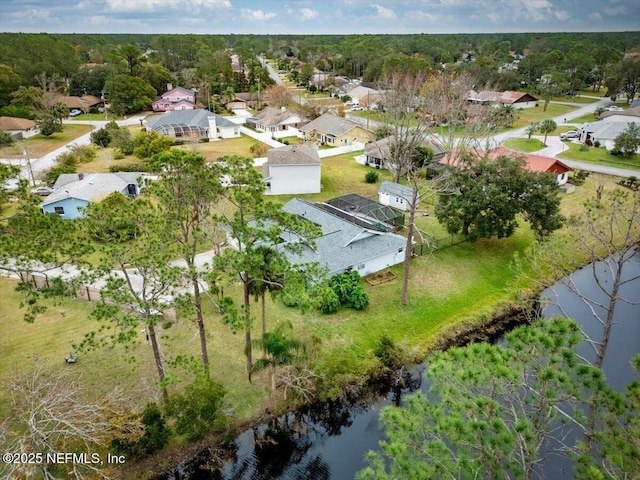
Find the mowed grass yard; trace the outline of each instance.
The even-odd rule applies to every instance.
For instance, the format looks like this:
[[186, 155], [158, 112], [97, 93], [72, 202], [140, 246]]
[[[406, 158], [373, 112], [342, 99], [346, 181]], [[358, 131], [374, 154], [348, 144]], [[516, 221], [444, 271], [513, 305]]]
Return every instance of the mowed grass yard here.
[[[171, 148], [187, 150], [194, 152], [203, 156], [210, 162], [214, 161], [223, 156], [230, 155], [236, 155], [249, 157], [253, 158], [252, 147], [257, 144], [262, 144], [259, 141], [242, 134], [240, 138], [224, 139], [201, 143], [187, 143]], [[128, 155], [120, 159], [114, 159], [112, 148], [98, 148], [96, 158], [92, 161], [84, 164], [78, 165], [78, 171], [85, 173], [101, 173], [108, 172], [111, 167], [123, 166], [133, 164], [141, 164], [145, 162], [132, 155]], [[134, 136], [140, 131], [140, 127], [130, 127]]]
[[24, 159], [23, 149], [26, 149], [30, 158], [38, 158], [55, 150], [81, 136], [93, 130], [93, 125], [64, 124], [63, 132], [58, 132], [48, 137], [38, 134], [23, 141], [14, 142], [11, 146], [0, 147], [0, 158], [7, 159]]
[[[372, 352], [383, 333], [425, 354], [441, 333], [475, 319], [488, 319], [501, 308], [516, 301], [519, 290], [526, 287], [512, 267], [513, 254], [522, 254], [532, 241], [532, 236], [527, 226], [522, 226], [512, 238], [461, 244], [413, 259], [410, 282], [409, 305], [400, 305], [402, 265], [391, 268], [398, 276], [397, 280], [373, 287], [363, 282], [371, 303], [365, 311], [344, 310], [328, 316], [286, 308], [280, 301], [267, 298], [267, 316], [270, 330], [278, 322], [289, 319], [293, 324], [296, 335], [307, 341], [314, 338], [320, 341], [319, 355], [337, 365], [343, 364], [356, 371], [372, 358]], [[14, 280], [0, 279], [0, 305], [4, 335], [0, 336], [0, 380], [6, 380], [14, 369], [29, 370], [37, 361], [56, 369], [72, 369], [88, 394], [97, 395], [119, 387], [129, 394], [133, 405], [140, 406], [158, 397], [157, 378], [150, 348], [140, 327], [137, 345], [127, 352], [121, 347], [105, 348], [81, 354], [77, 365], [68, 365], [63, 361], [73, 344], [80, 342], [85, 334], [100, 327], [90, 316], [92, 304], [77, 300], [65, 300], [58, 304], [50, 303], [47, 311], [32, 324], [24, 323]], [[227, 399], [240, 422], [252, 418], [269, 402], [268, 382], [262, 373], [249, 384], [244, 369], [243, 334], [234, 334], [223, 323], [210, 304], [205, 311], [213, 376], [223, 382], [228, 392]], [[354, 153], [323, 159], [322, 193], [301, 197], [311, 201], [319, 201], [350, 193], [376, 199], [379, 184], [365, 184], [364, 174], [371, 169], [354, 162]], [[161, 331], [163, 353], [168, 360], [179, 354], [199, 356], [198, 332], [189, 318], [182, 318], [169, 328]], [[591, 175], [584, 186], [578, 188], [576, 194], [563, 197], [563, 209], [569, 214], [577, 211], [579, 203], [593, 194], [598, 182], [613, 186], [613, 179]], [[419, 228], [436, 239], [447, 235], [433, 215], [433, 201], [421, 205], [421, 209], [432, 214], [418, 219]], [[0, 417], [8, 414], [8, 392], [0, 388]], [[225, 293], [241, 301], [239, 286], [231, 281], [225, 288]], [[190, 377], [177, 370], [170, 389], [178, 389], [180, 381], [188, 381]], [[389, 172], [379, 170], [380, 181], [393, 179]], [[285, 203], [292, 196], [268, 197]], [[220, 149], [218, 142], [198, 146]], [[259, 305], [253, 302], [254, 316], [259, 317]], [[256, 320], [253, 334], [258, 336], [259, 326]], [[231, 147], [224, 153], [242, 153]]]

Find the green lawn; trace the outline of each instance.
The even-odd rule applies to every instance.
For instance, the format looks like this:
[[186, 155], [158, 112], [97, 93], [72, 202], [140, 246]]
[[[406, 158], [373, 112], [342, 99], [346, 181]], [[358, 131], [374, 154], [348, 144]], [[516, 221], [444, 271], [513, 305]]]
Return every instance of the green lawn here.
[[504, 141], [503, 145], [508, 148], [515, 151], [529, 153], [540, 150], [545, 147], [541, 140], [534, 138], [529, 139], [527, 138], [511, 138]]
[[587, 150], [581, 150], [582, 144], [570, 142], [565, 142], [569, 149], [559, 154], [557, 157], [563, 159], [573, 160], [594, 163], [609, 166], [640, 171], [640, 156], [636, 155], [634, 158], [626, 160], [610, 154], [603, 146], [598, 148], [586, 146]]
[[522, 109], [517, 110], [516, 114], [517, 118], [511, 127], [515, 129], [528, 126], [534, 123], [538, 123], [547, 118], [552, 118], [564, 115], [574, 110], [580, 105], [572, 106], [549, 103], [546, 111], [543, 110], [543, 102], [541, 101], [537, 107]]
[[30, 158], [38, 158], [72, 141], [78, 137], [92, 130], [93, 126], [87, 125], [65, 124], [62, 132], [55, 133], [49, 137], [38, 134], [23, 141], [14, 142], [12, 145], [0, 148], [0, 158], [17, 159], [24, 158], [23, 149], [25, 147]]
[[593, 103], [599, 100], [599, 98], [592, 98], [596, 95], [586, 96], [579, 95], [581, 96], [573, 96], [563, 95], [561, 96], [555, 96], [551, 98], [551, 102], [567, 102], [581, 104], [583, 104], [579, 106], [584, 106], [584, 104], [588, 104]]
[[[477, 319], [489, 319], [497, 310], [516, 301], [519, 290], [528, 286], [520, 283], [510, 264], [515, 253], [521, 254], [532, 241], [530, 230], [524, 226], [510, 239], [494, 239], [456, 245], [413, 259], [410, 281], [409, 305], [404, 307], [399, 304], [402, 273], [402, 265], [391, 268], [399, 277], [394, 281], [374, 287], [364, 284], [372, 302], [364, 312], [345, 310], [328, 316], [288, 309], [277, 300], [267, 299], [267, 316], [270, 326], [283, 319], [291, 320], [300, 338], [320, 340], [319, 356], [338, 361], [354, 371], [366, 371], [372, 349], [383, 333], [424, 353], [435, 341], [440, 333]], [[57, 304], [49, 302], [49, 309], [32, 324], [24, 323], [14, 280], [0, 279], [0, 300], [4, 330], [12, 334], [0, 336], [0, 379], [6, 379], [12, 370], [30, 368], [34, 357], [56, 368], [73, 368], [79, 381], [93, 394], [103, 393], [116, 386], [126, 390], [138, 406], [157, 398], [156, 379], [151, 353], [143, 334], [139, 332], [139, 344], [128, 352], [118, 348], [83, 353], [76, 365], [65, 365], [64, 358], [73, 344], [81, 341], [85, 333], [98, 327], [89, 317], [92, 304], [78, 300], [64, 300]], [[213, 376], [223, 382], [228, 391], [228, 399], [240, 421], [250, 419], [259, 412], [269, 397], [266, 379], [258, 374], [252, 384], [247, 381], [244, 370], [243, 335], [234, 335], [208, 304], [205, 311]], [[323, 160], [323, 193], [302, 197], [311, 201], [324, 200], [344, 193], [356, 193], [375, 199], [378, 185], [364, 183], [364, 174], [369, 168], [356, 164], [351, 154]], [[190, 318], [181, 318], [173, 326], [161, 332], [163, 350], [168, 359], [177, 353], [198, 356], [197, 332]], [[563, 197], [563, 209], [567, 215], [576, 210], [580, 202], [593, 193], [598, 183], [613, 184], [610, 178], [591, 175], [584, 186], [578, 188], [575, 194]], [[433, 216], [433, 203], [424, 202], [420, 210], [431, 215], [417, 218], [420, 229], [434, 238], [444, 238], [448, 235]], [[237, 283], [225, 285], [225, 293], [239, 300], [241, 295]], [[7, 393], [0, 393], [0, 414], [7, 410]], [[381, 179], [392, 178], [388, 172], [380, 171]], [[132, 364], [126, 360], [134, 355], [138, 360]], [[258, 303], [253, 303], [254, 312], [258, 313]], [[289, 197], [276, 197], [285, 202]]]

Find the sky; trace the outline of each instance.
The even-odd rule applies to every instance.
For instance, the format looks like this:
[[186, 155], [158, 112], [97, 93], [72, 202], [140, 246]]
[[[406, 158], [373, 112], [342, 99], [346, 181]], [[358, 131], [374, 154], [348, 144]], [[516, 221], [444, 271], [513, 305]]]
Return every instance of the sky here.
[[0, 31], [34, 33], [129, 33], [262, 34], [394, 34], [425, 33], [430, 34], [453, 33], [640, 31], [640, 0], [0, 0]]

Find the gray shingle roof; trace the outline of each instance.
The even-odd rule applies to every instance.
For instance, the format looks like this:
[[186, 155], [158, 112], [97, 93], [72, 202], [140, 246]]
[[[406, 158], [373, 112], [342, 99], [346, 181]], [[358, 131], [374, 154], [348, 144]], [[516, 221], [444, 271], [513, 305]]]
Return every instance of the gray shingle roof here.
[[269, 165], [294, 165], [309, 164], [313, 165], [322, 163], [317, 150], [309, 146], [303, 145], [294, 145], [292, 146], [286, 146], [270, 149], [267, 154]]
[[315, 130], [338, 137], [344, 134], [350, 130], [358, 126], [356, 123], [342, 117], [329, 113], [325, 113], [300, 129], [302, 132], [307, 133]]
[[585, 130], [591, 133], [591, 136], [597, 140], [612, 140], [622, 133], [628, 128], [630, 123], [636, 123], [634, 122], [620, 122], [600, 121], [581, 126], [579, 130]]
[[397, 197], [403, 198], [409, 202], [412, 198], [413, 192], [412, 188], [404, 186], [394, 182], [387, 181], [383, 181], [379, 188], [379, 193], [387, 193], [393, 195]]
[[145, 175], [141, 172], [123, 172], [121, 173], [105, 173], [85, 174], [81, 180], [79, 174], [64, 174], [60, 176], [54, 185], [54, 191], [43, 201], [42, 205], [47, 205], [68, 198], [75, 198], [87, 201], [97, 201], [115, 192], [121, 192], [130, 184], [137, 184], [139, 178]]
[[313, 204], [299, 199], [293, 199], [284, 205], [283, 209], [315, 223], [322, 228], [322, 236], [316, 239], [314, 249], [305, 246], [301, 253], [287, 252], [290, 261], [297, 263], [305, 263], [318, 262], [321, 267], [328, 268], [331, 275], [341, 272], [351, 266], [356, 266], [369, 260], [391, 252], [396, 252], [406, 246], [406, 238], [392, 233], [369, 230], [336, 216]]
[[237, 125], [222, 116], [213, 113], [205, 109], [193, 109], [191, 110], [178, 110], [167, 112], [159, 116], [153, 117], [146, 121], [147, 127], [152, 130], [159, 130], [165, 126], [184, 124], [190, 126], [199, 127], [205, 129], [209, 127], [208, 117], [214, 115], [217, 127], [234, 127]]
[[[392, 135], [370, 143], [365, 146], [364, 153], [365, 155], [381, 159], [382, 160], [390, 158], [390, 145], [395, 142], [396, 137]], [[446, 152], [440, 146], [433, 143], [429, 138], [425, 137], [421, 142], [421, 146], [429, 147], [434, 153], [434, 160], [438, 160]]]

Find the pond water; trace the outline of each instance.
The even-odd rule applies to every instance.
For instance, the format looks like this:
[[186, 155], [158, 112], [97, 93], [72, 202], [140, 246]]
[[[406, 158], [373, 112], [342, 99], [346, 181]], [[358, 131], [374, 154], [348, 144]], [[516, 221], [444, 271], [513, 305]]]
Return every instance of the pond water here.
[[[421, 365], [412, 369], [411, 384], [408, 389], [390, 392], [385, 395], [356, 404], [327, 403], [286, 415], [242, 433], [235, 441], [235, 448], [224, 461], [222, 469], [212, 468], [212, 453], [208, 452], [184, 462], [168, 479], [175, 480], [188, 479], [259, 480], [350, 480], [365, 466], [364, 457], [369, 450], [378, 449], [378, 442], [385, 437], [378, 424], [378, 415], [381, 408], [390, 404], [399, 404], [403, 394], [420, 389], [426, 393], [428, 386], [421, 381], [425, 366]], [[629, 363], [630, 358], [640, 351], [640, 305], [632, 305], [619, 301], [616, 305], [614, 326], [603, 368], [612, 387], [622, 391], [630, 381], [640, 379]], [[542, 312], [546, 318], [558, 315], [562, 311], [578, 321], [584, 330], [594, 338], [602, 333], [600, 325], [593, 321], [591, 309], [601, 312], [595, 304], [587, 305], [560, 282], [542, 293], [541, 300], [552, 299]], [[571, 277], [583, 294], [597, 302], [604, 300], [604, 295], [595, 285], [592, 267], [587, 267], [574, 273]], [[572, 479], [570, 463], [557, 459], [552, 461], [544, 468], [547, 478]], [[640, 278], [623, 286], [620, 296], [640, 302]], [[624, 279], [640, 276], [640, 252], [625, 264]], [[579, 347], [579, 353], [592, 361], [596, 356], [590, 345], [584, 344]], [[608, 267], [604, 264], [597, 264], [595, 269], [604, 285]]]

